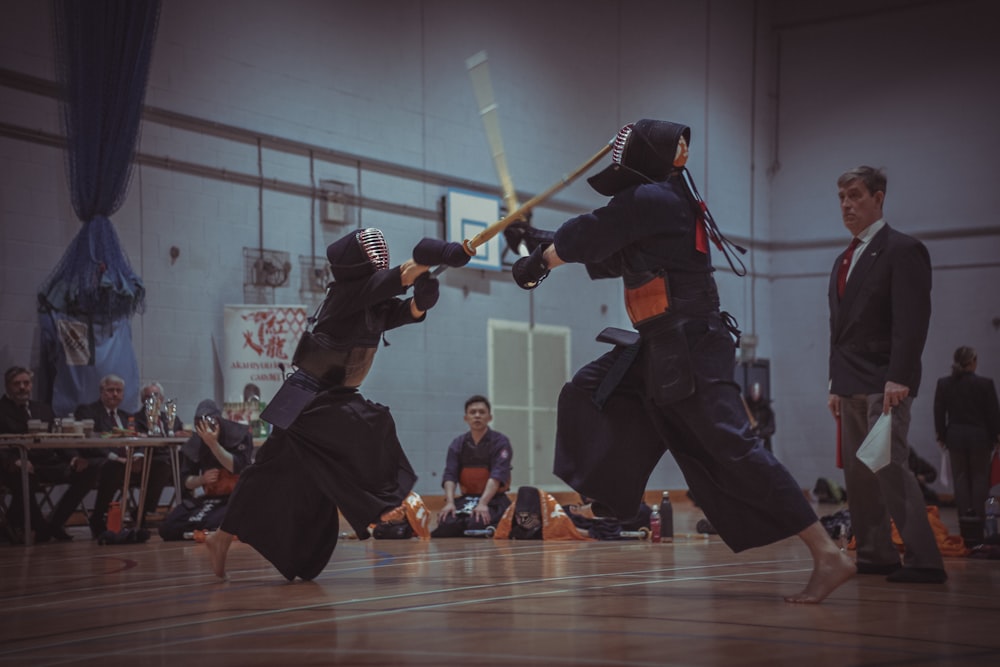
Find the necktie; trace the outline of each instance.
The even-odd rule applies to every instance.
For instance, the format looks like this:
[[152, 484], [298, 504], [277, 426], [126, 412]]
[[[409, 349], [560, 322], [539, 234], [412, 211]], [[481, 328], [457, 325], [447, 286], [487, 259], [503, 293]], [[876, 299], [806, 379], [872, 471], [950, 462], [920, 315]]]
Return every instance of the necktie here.
[[24, 403], [24, 409], [27, 419], [31, 419], [32, 417], [30, 409], [30, 405], [26, 403], [25, 405]]
[[122, 429], [123, 427], [122, 423], [118, 415], [116, 410], [109, 410], [108, 413], [110, 418], [113, 423], [117, 428]]
[[845, 288], [854, 252], [857, 247], [862, 241], [855, 236], [845, 252], [838, 268], [837, 287], [838, 298], [842, 298]]

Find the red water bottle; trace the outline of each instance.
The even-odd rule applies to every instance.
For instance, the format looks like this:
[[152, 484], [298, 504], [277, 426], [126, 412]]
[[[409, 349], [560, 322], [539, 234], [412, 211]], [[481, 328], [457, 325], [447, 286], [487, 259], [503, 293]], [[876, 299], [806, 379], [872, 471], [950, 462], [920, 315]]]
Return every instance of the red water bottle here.
[[652, 509], [652, 513], [650, 519], [651, 541], [654, 543], [661, 543], [661, 519], [658, 507], [654, 506]]
[[121, 531], [121, 524], [122, 520], [121, 507], [119, 502], [115, 501], [110, 504], [110, 507], [108, 512], [107, 525], [108, 530], [116, 533]]

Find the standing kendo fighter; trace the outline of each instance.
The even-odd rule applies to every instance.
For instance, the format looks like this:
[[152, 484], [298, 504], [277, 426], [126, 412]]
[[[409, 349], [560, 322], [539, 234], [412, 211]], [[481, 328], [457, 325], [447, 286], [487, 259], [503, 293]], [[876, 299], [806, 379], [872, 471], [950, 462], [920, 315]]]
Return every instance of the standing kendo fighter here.
[[567, 262], [583, 263], [592, 279], [620, 277], [624, 280], [626, 309], [637, 331], [608, 328], [597, 339], [615, 344], [614, 349], [579, 370], [560, 392], [554, 472], [582, 495], [594, 498], [593, 512], [630, 520], [638, 511], [649, 475], [668, 447], [707, 516], [728, 546], [736, 552], [798, 535], [807, 544], [814, 559], [814, 571], [804, 591], [784, 599], [793, 602], [819, 602], [856, 572], [852, 560], [840, 552], [820, 523], [795, 480], [753, 434], [734, 378], [736, 322], [720, 308], [709, 244], [715, 244], [738, 275], [746, 274], [731, 245], [719, 230], [685, 168], [691, 129], [672, 122], [644, 119], [622, 129], [614, 140], [611, 166], [587, 180], [596, 191], [612, 198], [606, 206], [566, 221], [554, 234], [520, 225], [507, 238], [525, 241], [532, 253], [514, 264], [513, 279], [524, 289], [534, 289], [554, 267]]
[[[417, 478], [398, 440], [394, 422], [387, 407], [363, 398], [358, 389], [371, 367], [377, 347], [385, 331], [424, 320], [426, 311], [436, 303], [439, 293], [438, 281], [426, 272], [431, 265], [463, 266], [470, 259], [460, 244], [425, 238], [414, 249], [412, 259], [390, 269], [388, 247], [381, 231], [371, 228], [349, 233], [326, 248], [334, 279], [315, 317], [312, 330], [304, 333], [293, 357], [294, 370], [260, 416], [275, 427], [252, 464], [241, 473], [220, 530], [207, 539], [214, 574], [225, 579], [225, 558], [234, 536], [255, 548], [288, 579], [313, 580], [324, 568], [334, 552], [339, 532], [338, 509], [361, 539], [369, 538], [368, 527], [383, 515], [402, 504]], [[400, 299], [412, 284], [413, 297]]]

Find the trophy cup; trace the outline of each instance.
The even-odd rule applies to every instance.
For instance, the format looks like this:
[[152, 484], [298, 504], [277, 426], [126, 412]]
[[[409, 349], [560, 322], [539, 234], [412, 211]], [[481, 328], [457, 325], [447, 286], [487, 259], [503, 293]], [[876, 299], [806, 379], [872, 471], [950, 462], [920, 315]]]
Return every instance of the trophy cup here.
[[177, 407], [175, 399], [170, 399], [165, 403], [167, 437], [175, 437], [174, 424], [176, 423]]
[[152, 394], [144, 400], [144, 406], [149, 436], [161, 436], [163, 435], [159, 420], [160, 410], [160, 399], [156, 394]]

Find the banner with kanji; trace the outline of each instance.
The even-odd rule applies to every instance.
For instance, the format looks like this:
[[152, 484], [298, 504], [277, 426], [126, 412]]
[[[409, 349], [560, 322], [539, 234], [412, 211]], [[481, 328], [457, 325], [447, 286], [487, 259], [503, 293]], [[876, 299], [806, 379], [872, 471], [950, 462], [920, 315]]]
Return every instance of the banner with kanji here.
[[291, 361], [298, 342], [307, 325], [308, 312], [305, 305], [259, 305], [224, 305], [223, 393], [226, 402], [244, 402], [254, 392], [265, 403], [271, 399], [283, 382], [282, 365], [286, 373], [291, 372]]

